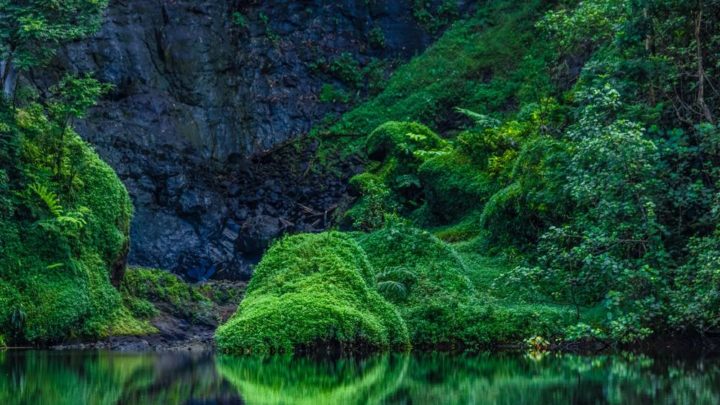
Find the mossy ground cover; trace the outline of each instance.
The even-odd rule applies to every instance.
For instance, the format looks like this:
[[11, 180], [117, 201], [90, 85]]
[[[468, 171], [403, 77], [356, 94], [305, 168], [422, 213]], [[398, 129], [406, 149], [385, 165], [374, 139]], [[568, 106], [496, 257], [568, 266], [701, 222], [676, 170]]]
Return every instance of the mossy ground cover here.
[[293, 236], [277, 241], [266, 254], [256, 269], [245, 298], [232, 318], [217, 330], [216, 339], [220, 351], [236, 354], [280, 352], [291, 353], [302, 349], [323, 348], [334, 345], [352, 349], [379, 349], [408, 347], [409, 341], [406, 326], [393, 306], [384, 300], [373, 287], [373, 274], [364, 252], [349, 235], [333, 232]]
[[120, 290], [122, 295], [124, 305], [136, 319], [149, 320], [160, 315], [165, 314], [197, 324], [216, 326], [223, 320], [226, 310], [237, 306], [243, 297], [244, 289], [244, 283], [236, 283], [216, 281], [210, 281], [198, 284], [192, 284], [188, 283], [176, 275], [163, 270], [135, 267], [130, 267], [127, 272]]
[[492, 259], [470, 253], [463, 254], [426, 231], [404, 224], [392, 224], [372, 233], [343, 234], [335, 232], [313, 235], [298, 235], [281, 240], [272, 247], [258, 267], [249, 287], [247, 296], [229, 322], [219, 328], [216, 337], [220, 350], [235, 354], [278, 352], [290, 353], [309, 348], [326, 347], [334, 343], [343, 344], [345, 350], [396, 348], [405, 347], [409, 341], [415, 348], [478, 348], [507, 343], [515, 343], [534, 336], [556, 337], [562, 334], [563, 328], [576, 322], [573, 308], [512, 299], [494, 286], [495, 279], [511, 267], [500, 258]]
[[72, 180], [58, 181], [58, 175], [52, 173], [52, 158], [42, 153], [43, 136], [33, 132], [32, 126], [43, 119], [32, 111], [18, 110], [15, 117], [5, 117], [1, 129], [6, 137], [13, 132], [18, 143], [2, 146], [16, 156], [12, 166], [0, 168], [0, 189], [3, 199], [0, 215], [0, 328], [10, 342], [49, 342], [71, 337], [96, 337], [110, 334], [116, 321], [123, 326], [116, 331], [140, 331], [143, 325], [130, 322], [121, 310], [121, 297], [110, 281], [110, 272], [125, 255], [128, 244], [128, 232], [132, 206], [126, 190], [112, 169], [101, 160], [96, 153], [72, 132], [67, 145], [72, 161]]
[[369, 234], [356, 234], [361, 246], [365, 249], [380, 282], [389, 280], [400, 282], [403, 286], [402, 294], [385, 294], [386, 298], [398, 306], [401, 314], [408, 324], [413, 345], [422, 348], [451, 347], [468, 349], [487, 347], [499, 344], [513, 344], [534, 336], [561, 337], [564, 327], [575, 323], [575, 316], [571, 307], [558, 305], [547, 305], [531, 300], [521, 301], [509, 297], [503, 286], [496, 285], [496, 280], [513, 267], [504, 258], [483, 256], [472, 250], [460, 250], [451, 244], [442, 241], [429, 232], [404, 224], [391, 224], [383, 229]]

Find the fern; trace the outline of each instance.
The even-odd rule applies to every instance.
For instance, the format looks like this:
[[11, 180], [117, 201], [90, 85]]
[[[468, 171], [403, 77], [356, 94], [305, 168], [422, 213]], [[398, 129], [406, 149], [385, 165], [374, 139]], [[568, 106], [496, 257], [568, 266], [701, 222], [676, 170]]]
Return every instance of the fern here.
[[420, 179], [416, 176], [412, 174], [402, 175], [396, 178], [396, 184], [399, 189], [413, 187], [421, 188], [421, 183]]
[[407, 290], [405, 286], [401, 283], [396, 281], [385, 281], [377, 283], [377, 291], [387, 298], [391, 298], [394, 297], [399, 298], [403, 298], [407, 295]]
[[414, 273], [401, 267], [395, 267], [381, 272], [376, 275], [376, 279], [380, 281], [392, 279], [397, 280], [414, 281], [418, 278]]
[[43, 185], [38, 183], [30, 185], [30, 189], [43, 201], [53, 216], [57, 218], [62, 216], [64, 211], [57, 194], [51, 191]]
[[376, 288], [382, 295], [389, 299], [403, 299], [407, 297], [411, 284], [415, 282], [418, 277], [412, 272], [400, 267], [396, 267], [384, 271], [376, 275]]
[[419, 143], [426, 140], [427, 138], [427, 136], [422, 134], [417, 134], [415, 133], [409, 132], [405, 135], [413, 141]]
[[475, 122], [475, 124], [485, 129], [490, 128], [495, 128], [500, 126], [501, 122], [494, 118], [483, 114], [477, 113], [467, 109], [456, 107], [455, 111], [469, 118]]
[[87, 207], [80, 207], [76, 210], [66, 212], [62, 206], [58, 195], [41, 184], [35, 183], [29, 187], [44, 203], [52, 215], [52, 218], [44, 219], [37, 221], [35, 225], [40, 227], [48, 233], [54, 233], [66, 237], [74, 237], [78, 236], [78, 232], [87, 225], [86, 216], [90, 211]]

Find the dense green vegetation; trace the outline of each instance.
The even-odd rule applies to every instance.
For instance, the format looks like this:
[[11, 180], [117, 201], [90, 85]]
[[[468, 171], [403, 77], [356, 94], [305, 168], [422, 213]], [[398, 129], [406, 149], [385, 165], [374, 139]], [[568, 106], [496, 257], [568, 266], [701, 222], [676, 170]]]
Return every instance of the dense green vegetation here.
[[[518, 302], [534, 296], [547, 302], [575, 307], [586, 319], [566, 331], [575, 338], [578, 328], [628, 343], [662, 333], [690, 331], [701, 334], [718, 328], [716, 238], [716, 148], [712, 147], [720, 131], [716, 123], [720, 98], [713, 79], [718, 60], [717, 2], [702, 2], [597, 0], [563, 4], [544, 10], [539, 2], [509, 9], [511, 3], [495, 2], [468, 21], [457, 24], [433, 48], [397, 73], [383, 95], [352, 112], [327, 132], [329, 136], [350, 135], [343, 147], [360, 148], [361, 133], [370, 133], [365, 144], [371, 163], [360, 179], [373, 178], [373, 187], [359, 187], [363, 195], [359, 206], [383, 199], [352, 222], [378, 224], [384, 215], [396, 213], [430, 229], [448, 242], [467, 241], [481, 254], [501, 254], [520, 264], [494, 281], [516, 291]], [[444, 130], [449, 145], [423, 143], [417, 132], [404, 127], [392, 138], [396, 148], [380, 155], [368, 127], [383, 119], [414, 119]], [[512, 60], [505, 59], [495, 47], [514, 51]], [[570, 64], [584, 65], [577, 78], [572, 76]], [[469, 78], [481, 72], [491, 79], [478, 83]], [[464, 107], [456, 111], [468, 119], [453, 117], [452, 107]], [[515, 41], [524, 45], [524, 54]]]
[[[687, 2], [672, 0], [594, 0], [586, 1], [481, 2], [475, 15], [454, 24], [436, 44], [394, 74], [381, 94], [313, 134], [323, 143], [319, 156], [331, 167], [333, 154], [366, 156], [366, 172], [351, 180], [361, 199], [346, 214], [345, 226], [366, 232], [358, 237], [380, 279], [377, 288], [398, 307], [409, 328], [413, 343], [482, 342], [514, 341], [536, 335], [563, 340], [603, 339], [627, 343], [670, 334], [702, 335], [719, 330], [717, 204], [720, 87], [715, 79], [719, 65], [718, 1]], [[486, 304], [492, 306], [494, 316], [482, 315]]]
[[24, 70], [45, 63], [60, 43], [86, 35], [96, 28], [104, 1], [74, 1], [70, 2], [0, 2], [3, 12], [0, 22], [1, 50], [4, 62], [3, 84], [6, 91], [0, 103], [0, 336], [10, 342], [47, 342], [75, 336], [100, 336], [112, 333], [137, 333], [147, 330], [147, 325], [132, 318], [121, 306], [121, 296], [111, 284], [111, 278], [117, 283], [124, 272], [124, 259], [128, 249], [128, 235], [132, 206], [126, 190], [116, 175], [73, 130], [72, 121], [82, 115], [107, 88], [90, 77], [67, 76], [51, 88], [48, 96], [40, 100], [34, 92], [22, 85], [18, 88], [7, 86], [10, 68]]
[[[232, 354], [282, 352], [334, 347], [351, 350], [420, 347], [478, 347], [502, 343], [595, 340], [629, 343], [675, 334], [700, 336], [720, 331], [720, 231], [718, 225], [720, 110], [720, 1], [640, 0], [479, 1], [472, 14], [453, 23], [434, 45], [395, 72], [386, 84], [365, 89], [373, 98], [331, 123], [316, 127], [311, 136], [320, 143], [317, 170], [335, 170], [332, 160], [358, 154], [365, 159], [365, 170], [350, 181], [359, 198], [337, 225], [342, 231], [288, 237], [275, 243], [257, 268], [246, 297], [235, 315], [216, 332], [219, 349]], [[204, 292], [168, 274], [145, 269], [130, 271], [120, 292], [113, 287], [123, 280], [132, 207], [126, 191], [110, 168], [78, 136], [71, 125], [109, 89], [89, 76], [66, 76], [43, 93], [16, 81], [16, 73], [45, 64], [59, 45], [95, 31], [104, 0], [0, 2], [0, 46], [2, 98], [0, 109], [0, 343], [57, 341], [69, 337], [148, 332], [159, 305], [199, 322], [216, 323], [214, 301]], [[362, 70], [349, 53], [317, 62], [314, 68], [358, 91], [385, 68], [378, 64]], [[452, 2], [435, 3], [413, 2], [413, 17], [432, 33], [460, 17]], [[327, 83], [319, 97], [323, 103], [351, 103], [357, 98]], [[383, 47], [382, 31], [373, 32], [373, 46]], [[240, 29], [248, 23], [236, 12], [232, 17]], [[263, 13], [268, 37], [277, 42]]]
[[111, 325], [121, 297], [110, 283], [110, 270], [125, 265], [122, 261], [128, 246], [128, 231], [132, 208], [127, 192], [113, 171], [69, 128], [63, 129], [65, 137], [61, 146], [67, 154], [56, 165], [58, 152], [48, 145], [56, 142], [52, 119], [47, 116], [38, 104], [25, 108], [18, 108], [6, 113], [1, 136], [13, 143], [1, 145], [13, 154], [13, 160], [2, 160], [13, 165], [0, 169], [0, 186], [4, 190], [0, 224], [1, 241], [0, 248], [0, 325], [11, 340], [23, 341], [54, 340], [73, 334], [99, 335]]
[[243, 290], [239, 284], [212, 281], [201, 284], [188, 284], [178, 276], [164, 270], [130, 267], [125, 275], [120, 290], [123, 300], [123, 304], [136, 319], [148, 320], [164, 313], [194, 323], [215, 326], [221, 321], [223, 307], [227, 306], [234, 308], [242, 300]]

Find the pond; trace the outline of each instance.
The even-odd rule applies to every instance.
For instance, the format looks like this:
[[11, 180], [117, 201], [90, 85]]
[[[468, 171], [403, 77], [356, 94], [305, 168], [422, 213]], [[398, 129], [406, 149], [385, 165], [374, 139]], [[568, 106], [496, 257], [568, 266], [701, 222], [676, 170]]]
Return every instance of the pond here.
[[513, 404], [720, 404], [720, 358], [698, 356], [664, 357], [630, 354], [587, 356], [563, 354], [528, 354], [514, 353], [467, 355], [434, 354], [420, 355], [383, 355], [365, 358], [318, 359], [277, 357], [273, 358], [237, 358], [207, 354], [176, 353], [160, 354], [131, 354], [99, 352], [0, 351], [0, 404], [242, 404]]

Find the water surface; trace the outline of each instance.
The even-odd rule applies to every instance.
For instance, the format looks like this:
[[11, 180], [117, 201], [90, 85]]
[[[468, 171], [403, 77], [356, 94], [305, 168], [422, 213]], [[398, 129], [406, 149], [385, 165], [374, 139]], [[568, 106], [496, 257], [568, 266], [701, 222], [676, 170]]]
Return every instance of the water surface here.
[[237, 358], [207, 354], [176, 353], [162, 354], [130, 354], [99, 352], [0, 351], [0, 404], [307, 404], [592, 404], [720, 404], [720, 360], [716, 357], [656, 357], [632, 354], [589, 356], [547, 354], [421, 355], [385, 355], [361, 359], [259, 358]]

